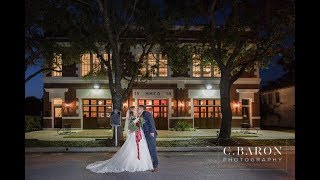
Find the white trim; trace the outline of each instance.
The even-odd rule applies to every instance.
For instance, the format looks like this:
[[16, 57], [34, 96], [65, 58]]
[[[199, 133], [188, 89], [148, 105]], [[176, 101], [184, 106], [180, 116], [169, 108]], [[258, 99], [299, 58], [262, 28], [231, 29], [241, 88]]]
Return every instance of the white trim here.
[[52, 99], [57, 98], [61, 98], [63, 102], [64, 100], [65, 102], [65, 92], [69, 91], [68, 90], [68, 88], [45, 88], [44, 90], [49, 93], [49, 101], [52, 102]]
[[112, 98], [111, 94], [110, 89], [76, 89], [76, 98], [80, 99], [83, 98], [97, 98], [110, 99]]
[[[72, 83], [70, 84], [75, 83], [93, 83], [93, 81], [92, 80], [88, 80], [84, 79], [81, 77], [44, 77], [43, 80], [44, 83]], [[100, 80], [96, 83], [108, 83], [108, 80]]]
[[81, 124], [80, 128], [83, 129], [83, 109], [82, 102], [82, 98], [78, 98], [79, 105], [78, 108], [79, 112], [79, 116], [81, 120]]
[[190, 98], [190, 107], [191, 107], [189, 111], [190, 115], [191, 114], [193, 121], [193, 129], [194, 127], [194, 102], [193, 104], [194, 100], [193, 98]]
[[212, 90], [203, 89], [197, 90], [193, 89], [189, 89], [188, 92], [188, 97], [194, 99], [202, 99], [200, 98], [209, 99], [220, 99], [220, 90], [216, 90], [212, 89]]
[[62, 117], [62, 119], [73, 119], [78, 120], [82, 118], [77, 116], [76, 116], [74, 117]]
[[236, 92], [241, 93], [255, 93], [259, 92], [259, 89], [236, 89]]
[[261, 119], [261, 117], [259, 116], [254, 116], [250, 119]]
[[189, 116], [191, 117], [172, 117], [169, 119], [193, 119], [193, 117]]
[[249, 105], [250, 105], [249, 109], [250, 107], [249, 111], [250, 115], [249, 114], [249, 119], [251, 127], [253, 127], [252, 114], [252, 105], [253, 99], [249, 99]]
[[172, 106], [172, 101], [171, 103], [172, 98], [170, 97], [167, 99], [168, 101], [167, 105], [168, 103], [168, 110], [167, 114], [168, 120], [168, 131], [170, 127], [170, 121], [172, 114], [171, 115], [172, 111], [172, 108], [171, 110]]
[[243, 117], [241, 116], [232, 116], [232, 119], [243, 119]]
[[[168, 71], [168, 77], [153, 77], [152, 80], [148, 81], [148, 83], [153, 84], [177, 84], [182, 82], [185, 84], [205, 84], [209, 83], [218, 85], [220, 82], [220, 77], [207, 77], [209, 78], [201, 77], [170, 77], [172, 73], [170, 69], [170, 74]], [[43, 80], [44, 83], [93, 83], [93, 81], [84, 79], [80, 77], [44, 77]], [[261, 78], [240, 78], [233, 83], [234, 84], [260, 84], [261, 80]], [[100, 80], [96, 83], [105, 84], [106, 84], [110, 81], [106, 80]]]
[[240, 78], [236, 80], [233, 84], [260, 84], [261, 80], [261, 78]]
[[132, 97], [136, 99], [164, 99], [173, 98], [173, 89], [132, 89]]
[[51, 119], [52, 121], [53, 117], [43, 117], [43, 119]]

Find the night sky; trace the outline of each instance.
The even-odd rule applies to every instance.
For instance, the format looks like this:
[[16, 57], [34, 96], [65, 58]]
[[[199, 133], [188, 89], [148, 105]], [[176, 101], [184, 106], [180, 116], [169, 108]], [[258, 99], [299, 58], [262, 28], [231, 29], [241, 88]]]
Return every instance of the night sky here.
[[[40, 74], [38, 75], [25, 84], [25, 96], [34, 96], [38, 98], [42, 98], [43, 94], [43, 83], [42, 78], [43, 80], [43, 74]], [[263, 84], [267, 82], [267, 81], [274, 80], [282, 76], [284, 73], [281, 66], [276, 64], [276, 62], [274, 62], [270, 64], [268, 69], [264, 69], [260, 70], [260, 77], [262, 80], [261, 84]], [[25, 74], [27, 76], [39, 69], [39, 67], [32, 67], [34, 68], [30, 68]]]

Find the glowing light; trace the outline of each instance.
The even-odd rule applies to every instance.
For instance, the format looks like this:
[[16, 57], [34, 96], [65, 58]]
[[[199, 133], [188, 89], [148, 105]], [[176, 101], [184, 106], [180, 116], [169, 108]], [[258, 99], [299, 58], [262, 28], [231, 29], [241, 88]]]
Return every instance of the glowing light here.
[[98, 104], [101, 105], [102, 103], [102, 101], [98, 101]]
[[211, 84], [207, 84], [206, 87], [207, 91], [208, 90], [212, 89], [212, 85]]
[[179, 104], [180, 107], [184, 106], [184, 104], [185, 103], [181, 102]]
[[97, 83], [95, 86], [94, 84], [94, 89], [99, 89], [100, 87]]

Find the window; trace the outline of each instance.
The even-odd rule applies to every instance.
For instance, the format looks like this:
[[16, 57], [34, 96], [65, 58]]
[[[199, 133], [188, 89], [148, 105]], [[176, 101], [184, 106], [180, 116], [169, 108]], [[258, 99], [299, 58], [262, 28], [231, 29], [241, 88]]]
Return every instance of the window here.
[[193, 66], [192, 70], [193, 74], [193, 77], [201, 77], [201, 70], [200, 59], [196, 58], [195, 58], [193, 60]]
[[157, 57], [156, 59], [157, 54], [151, 53], [149, 54], [148, 55], [148, 70], [150, 74], [152, 77], [156, 77], [158, 73], [157, 62]]
[[275, 96], [276, 94], [276, 103], [280, 103], [280, 96], [279, 92], [276, 92]]
[[217, 118], [221, 118], [221, 104], [220, 100], [216, 99], [205, 99], [199, 100], [201, 99], [195, 99], [194, 102], [194, 118], [208, 118], [212, 117]]
[[218, 66], [215, 65], [213, 66], [209, 64], [205, 65], [201, 64], [201, 60], [199, 56], [198, 55], [194, 55], [193, 58], [192, 75], [194, 77], [221, 77], [221, 74], [219, 70]]
[[90, 54], [84, 54], [83, 56], [82, 54], [82, 58], [81, 71], [81, 76], [83, 76], [87, 75], [90, 71]]
[[112, 105], [111, 100], [99, 99], [84, 99], [83, 102], [83, 116], [88, 118], [93, 117], [110, 117], [110, 114], [112, 110]]
[[165, 57], [164, 58], [162, 54], [159, 54], [159, 76], [162, 77], [167, 77], [168, 75], [168, 67], [167, 69], [168, 63], [167, 65], [168, 61]]
[[62, 105], [62, 99], [58, 98], [54, 98], [56, 99], [53, 99], [53, 104], [56, 105]]
[[[53, 67], [54, 71], [52, 71], [52, 76], [55, 77], [61, 77], [62, 75], [62, 71], [61, 73], [62, 69], [62, 60], [61, 56], [62, 56], [61, 54], [57, 55], [55, 53], [54, 57], [55, 55], [53, 62]], [[61, 72], [58, 72], [59, 71]]]
[[[81, 76], [83, 76], [87, 75], [90, 71], [97, 72], [100, 70], [101, 70], [101, 65], [102, 65], [100, 60], [97, 56], [97, 54], [91, 54], [91, 56], [88, 52], [87, 54], [83, 54], [81, 58], [82, 63], [81, 64]], [[104, 53], [106, 54], [103, 54], [104, 59], [106, 59], [108, 58], [108, 54]], [[111, 53], [110, 55], [110, 59], [112, 57]]]
[[[167, 77], [168, 75], [168, 62], [167, 60], [162, 54], [158, 53], [151, 53], [147, 55], [149, 56], [144, 57], [143, 64], [142, 62], [142, 66], [140, 69], [142, 75], [146, 75], [147, 71], [145, 70], [147, 70], [151, 77]], [[138, 56], [140, 59], [141, 54], [139, 54]]]
[[167, 118], [168, 114], [168, 111], [167, 100], [163, 99], [159, 100], [143, 99], [139, 99], [138, 101], [138, 105], [145, 105], [147, 110], [148, 111], [152, 113], [154, 118]]
[[272, 93], [269, 93], [268, 96], [268, 104], [272, 104]]

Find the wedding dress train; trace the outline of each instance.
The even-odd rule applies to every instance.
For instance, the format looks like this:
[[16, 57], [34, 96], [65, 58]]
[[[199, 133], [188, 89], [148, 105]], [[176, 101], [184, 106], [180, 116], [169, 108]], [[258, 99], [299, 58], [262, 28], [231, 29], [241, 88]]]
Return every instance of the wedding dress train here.
[[145, 136], [142, 130], [141, 131], [142, 138], [139, 143], [139, 153], [140, 161], [138, 158], [138, 151], [136, 141], [135, 132], [131, 133], [128, 133], [127, 138], [125, 142], [120, 149], [116, 152], [112, 158], [104, 161], [98, 161], [88, 165], [86, 168], [96, 173], [119, 172], [127, 171], [132, 172], [152, 170], [153, 168], [152, 162], [150, 154]]

